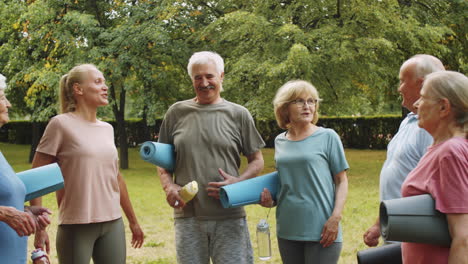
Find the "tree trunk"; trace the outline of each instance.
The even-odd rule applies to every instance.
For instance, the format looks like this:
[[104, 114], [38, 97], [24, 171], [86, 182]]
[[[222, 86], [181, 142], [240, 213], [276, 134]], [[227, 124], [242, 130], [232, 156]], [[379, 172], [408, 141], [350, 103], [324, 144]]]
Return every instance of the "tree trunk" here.
[[125, 108], [126, 92], [120, 79], [117, 79], [112, 82], [113, 84], [109, 89], [111, 97], [114, 101], [117, 101], [116, 90], [120, 91], [120, 97], [119, 95], [118, 103], [112, 104], [112, 108], [114, 113], [114, 115], [116, 122], [118, 139], [118, 143], [120, 150], [120, 169], [129, 169], [128, 154], [128, 146], [127, 135], [125, 127]]
[[149, 141], [152, 140], [151, 137], [151, 133], [149, 129], [149, 127], [147, 123], [147, 116], [148, 106], [144, 104], [142, 117], [144, 138], [145, 141]]
[[123, 169], [127, 169], [129, 168], [128, 157], [128, 146], [127, 135], [125, 127], [125, 123], [124, 114], [122, 111], [118, 111], [118, 113], [116, 116], [117, 129], [118, 139], [120, 151], [120, 168]]
[[30, 151], [29, 156], [29, 163], [32, 163], [35, 153], [37, 146], [40, 140], [42, 135], [41, 130], [41, 126], [40, 122], [33, 121], [31, 124], [32, 128], [32, 138]]

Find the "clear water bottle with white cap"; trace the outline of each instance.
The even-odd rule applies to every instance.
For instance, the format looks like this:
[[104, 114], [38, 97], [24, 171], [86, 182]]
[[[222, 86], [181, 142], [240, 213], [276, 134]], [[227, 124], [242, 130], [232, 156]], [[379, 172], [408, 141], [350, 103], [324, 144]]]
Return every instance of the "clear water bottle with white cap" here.
[[47, 254], [40, 248], [38, 248], [34, 250], [31, 255], [31, 258], [33, 262], [33, 264], [50, 264]]
[[258, 255], [259, 255], [260, 260], [269, 260], [271, 257], [271, 245], [270, 238], [269, 225], [265, 219], [261, 219], [257, 226], [256, 232], [257, 236]]

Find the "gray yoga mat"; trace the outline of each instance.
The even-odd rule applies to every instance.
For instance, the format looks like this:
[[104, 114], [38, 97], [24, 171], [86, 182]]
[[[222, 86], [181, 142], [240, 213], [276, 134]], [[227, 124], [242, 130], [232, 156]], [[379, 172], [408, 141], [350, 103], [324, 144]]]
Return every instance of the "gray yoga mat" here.
[[358, 252], [357, 255], [358, 264], [401, 264], [402, 262], [401, 244], [397, 243], [398, 244], [392, 244], [386, 245], [379, 247], [366, 249]]
[[433, 199], [429, 194], [421, 195], [402, 198], [390, 200], [382, 201], [380, 207], [380, 224], [381, 234], [384, 239], [388, 241], [396, 241], [420, 243], [432, 244], [450, 247], [451, 239], [448, 229], [446, 215], [441, 213], [435, 209], [435, 204]]

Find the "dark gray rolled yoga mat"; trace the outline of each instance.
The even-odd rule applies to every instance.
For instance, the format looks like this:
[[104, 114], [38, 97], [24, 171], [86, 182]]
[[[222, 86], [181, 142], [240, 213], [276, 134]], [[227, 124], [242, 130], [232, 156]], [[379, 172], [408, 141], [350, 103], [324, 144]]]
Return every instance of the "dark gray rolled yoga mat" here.
[[397, 243], [395, 244], [391, 244], [359, 251], [357, 255], [358, 264], [401, 264], [402, 262], [401, 243]]
[[435, 209], [435, 203], [432, 197], [428, 194], [408, 197], [390, 200], [382, 201], [380, 205], [380, 224], [381, 234], [384, 239], [388, 241], [396, 241], [420, 243], [431, 244], [450, 247], [451, 241], [446, 216]]

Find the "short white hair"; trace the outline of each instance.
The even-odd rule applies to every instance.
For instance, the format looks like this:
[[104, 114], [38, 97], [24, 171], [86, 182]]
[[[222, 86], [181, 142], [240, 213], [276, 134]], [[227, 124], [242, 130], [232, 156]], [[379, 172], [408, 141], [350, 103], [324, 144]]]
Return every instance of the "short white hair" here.
[[432, 72], [444, 71], [445, 69], [444, 65], [443, 64], [439, 59], [434, 56], [426, 54], [417, 54], [412, 57], [406, 61], [405, 61], [401, 67], [402, 68], [407, 65], [409, 64], [413, 64], [414, 62], [414, 78], [423, 78], [423, 79], [429, 74], [434, 73]]
[[0, 90], [5, 90], [7, 86], [6, 83], [6, 77], [1, 74], [0, 75]]
[[424, 81], [423, 86], [429, 87], [428, 92], [431, 96], [440, 99], [445, 98], [449, 101], [455, 115], [455, 120], [459, 126], [463, 128], [465, 133], [468, 133], [468, 77], [461, 73], [452, 71], [442, 71], [429, 74]]
[[209, 51], [200, 51], [202, 52], [197, 52], [193, 54], [189, 60], [189, 62], [187, 68], [188, 73], [191, 79], [192, 77], [193, 79], [192, 72], [193, 65], [202, 65], [206, 64], [210, 62], [214, 63], [217, 70], [220, 75], [224, 72], [224, 62], [222, 57], [217, 53]]

